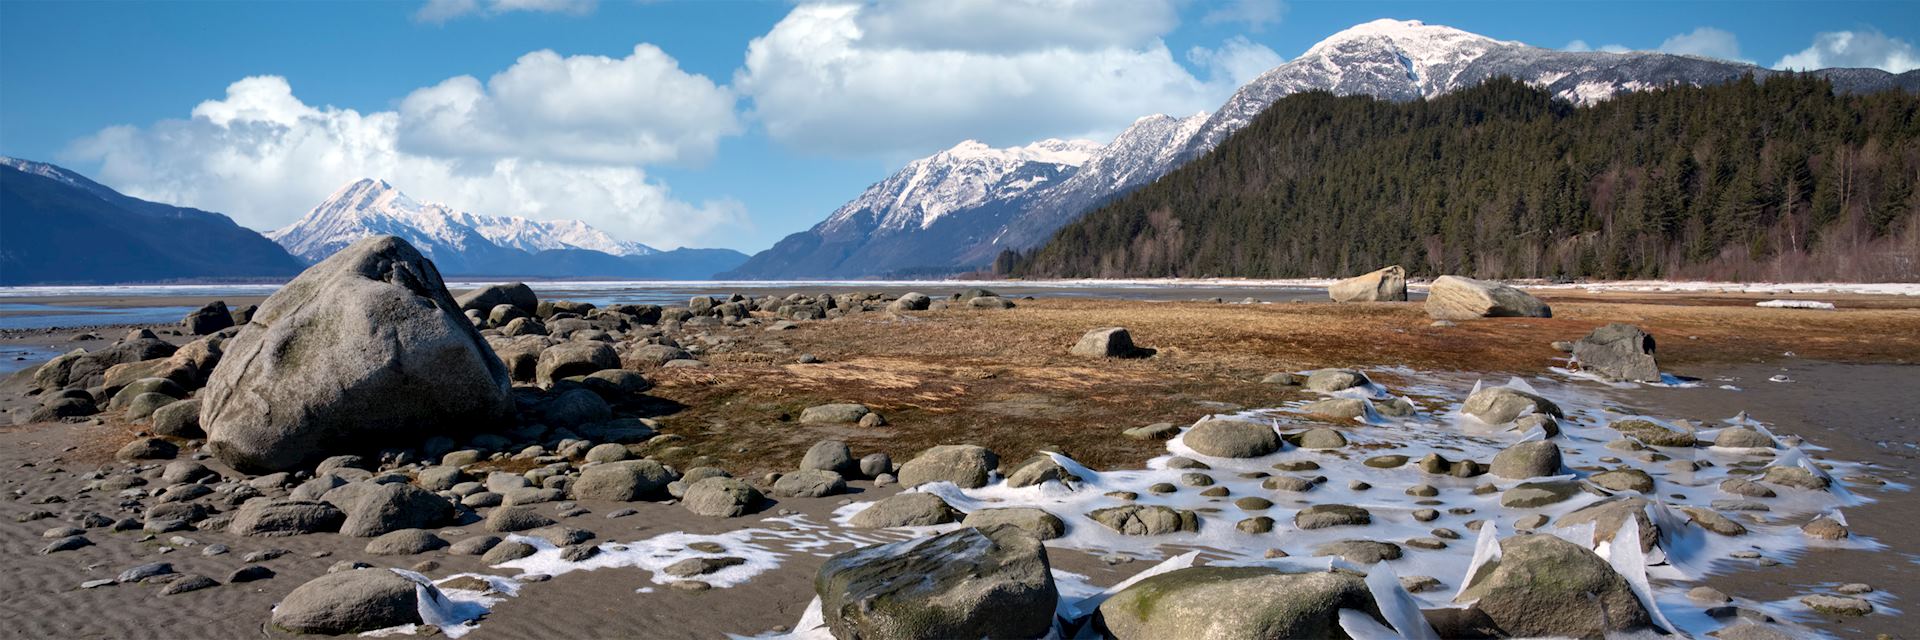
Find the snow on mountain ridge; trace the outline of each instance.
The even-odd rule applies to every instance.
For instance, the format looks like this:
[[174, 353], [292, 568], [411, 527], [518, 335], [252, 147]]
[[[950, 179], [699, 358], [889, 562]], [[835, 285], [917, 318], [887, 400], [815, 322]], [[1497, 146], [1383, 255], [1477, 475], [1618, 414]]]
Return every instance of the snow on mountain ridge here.
[[646, 245], [617, 239], [578, 220], [539, 221], [516, 216], [488, 216], [457, 210], [439, 203], [422, 203], [382, 180], [364, 179], [346, 184], [292, 225], [264, 234], [295, 255], [309, 261], [319, 261], [355, 241], [373, 235], [394, 235], [404, 238], [431, 257], [493, 247], [516, 249], [532, 253], [555, 249], [587, 249], [615, 255], [645, 255], [657, 252]]
[[1052, 181], [1051, 172], [1021, 171], [1029, 165], [1048, 165], [1071, 169], [1079, 167], [1103, 147], [1099, 143], [1083, 140], [1048, 139], [1018, 147], [994, 148], [975, 140], [965, 140], [946, 150], [912, 161], [890, 177], [869, 187], [862, 195], [838, 209], [820, 227], [828, 233], [855, 231], [871, 218], [876, 232], [896, 232], [909, 229], [925, 229], [950, 212], [991, 202], [1013, 199]]

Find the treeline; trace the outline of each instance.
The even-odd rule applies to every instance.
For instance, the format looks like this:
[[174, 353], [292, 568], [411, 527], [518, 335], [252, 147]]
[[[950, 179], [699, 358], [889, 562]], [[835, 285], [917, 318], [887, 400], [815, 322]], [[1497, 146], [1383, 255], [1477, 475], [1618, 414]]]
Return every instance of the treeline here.
[[995, 271], [1025, 277], [1289, 277], [1350, 275], [1397, 263], [1417, 275], [1462, 274], [1494, 278], [1635, 278], [1920, 280], [1920, 205], [1914, 194], [1920, 171], [1920, 97], [1900, 92], [1838, 96], [1826, 80], [1785, 74], [1706, 87], [1676, 86], [1627, 94], [1579, 108], [1519, 81], [1499, 79], [1436, 99], [1401, 103], [1315, 92], [1287, 96], [1213, 151], [1159, 180], [1081, 217], [1032, 253], [1001, 255]]

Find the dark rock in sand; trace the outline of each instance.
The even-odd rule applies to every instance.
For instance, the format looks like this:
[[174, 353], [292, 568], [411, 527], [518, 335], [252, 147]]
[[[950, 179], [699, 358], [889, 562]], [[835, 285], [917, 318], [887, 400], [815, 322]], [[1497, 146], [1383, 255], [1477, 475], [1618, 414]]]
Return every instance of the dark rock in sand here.
[[224, 301], [216, 301], [190, 313], [183, 319], [182, 325], [186, 333], [190, 335], [208, 335], [236, 325], [236, 323]]
[[1010, 525], [984, 529], [966, 528], [933, 537], [856, 549], [829, 558], [814, 581], [827, 626], [836, 638], [1031, 638], [1045, 635], [1052, 625], [1058, 597], [1043, 545], [1032, 536]]
[[284, 470], [347, 448], [364, 448], [382, 441], [415, 439], [440, 432], [469, 432], [504, 420], [513, 413], [507, 370], [461, 313], [432, 264], [402, 239], [382, 236], [361, 240], [306, 271], [265, 301], [250, 323], [224, 345], [225, 355], [202, 393], [202, 424], [208, 434], [208, 448], [224, 462], [246, 471]]
[[311, 533], [337, 531], [347, 518], [342, 511], [330, 503], [286, 500], [258, 499], [245, 503], [235, 514], [227, 529], [233, 535], [264, 537], [291, 536]]

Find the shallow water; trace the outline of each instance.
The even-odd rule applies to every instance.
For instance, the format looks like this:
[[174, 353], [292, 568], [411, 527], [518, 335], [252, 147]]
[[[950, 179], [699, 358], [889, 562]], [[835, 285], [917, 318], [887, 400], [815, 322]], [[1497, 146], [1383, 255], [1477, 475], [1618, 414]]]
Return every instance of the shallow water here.
[[32, 329], [131, 324], [160, 324], [177, 322], [198, 307], [160, 305], [156, 306], [102, 307], [0, 302], [0, 329]]
[[[533, 281], [527, 283], [541, 299], [564, 299], [600, 305], [629, 304], [684, 305], [694, 296], [821, 294], [878, 292], [896, 295], [916, 291], [937, 297], [979, 286], [1009, 297], [1107, 298], [1158, 301], [1220, 298], [1235, 303], [1250, 298], [1260, 302], [1315, 301], [1327, 299], [1323, 281], [1295, 281], [1053, 281], [1012, 283], [999, 281]], [[261, 298], [272, 294], [279, 285], [250, 284], [216, 285], [145, 285], [0, 287], [0, 329], [35, 329], [127, 324], [160, 324], [177, 322], [189, 312], [210, 301]], [[458, 292], [493, 284], [489, 282], [448, 282], [449, 289]], [[115, 301], [110, 306], [96, 303], [103, 298]], [[204, 301], [186, 307], [185, 301]]]

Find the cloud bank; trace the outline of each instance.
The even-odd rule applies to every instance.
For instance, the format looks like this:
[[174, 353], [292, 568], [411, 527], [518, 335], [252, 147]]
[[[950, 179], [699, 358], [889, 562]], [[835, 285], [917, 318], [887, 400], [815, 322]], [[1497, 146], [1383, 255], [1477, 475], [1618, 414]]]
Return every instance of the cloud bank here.
[[1177, 4], [1171, 0], [1112, 3], [1081, 0], [964, 1], [885, 4], [801, 4], [765, 35], [750, 42], [744, 67], [735, 74], [733, 88], [752, 101], [751, 114], [775, 141], [806, 151], [842, 155], [919, 155], [972, 137], [1002, 146], [1051, 136], [1105, 139], [1147, 113], [1193, 113], [1214, 109], [1243, 82], [1281, 60], [1271, 49], [1240, 38], [1213, 49], [1188, 52], [1187, 59], [1203, 66], [1204, 78], [1188, 70], [1160, 38], [1177, 25]]
[[1911, 43], [1888, 36], [1874, 29], [1855, 31], [1822, 32], [1816, 35], [1811, 46], [1799, 52], [1787, 55], [1774, 64], [1775, 68], [1800, 70], [1836, 67], [1857, 68], [1875, 68], [1898, 74], [1920, 67], [1920, 54]]
[[[488, 215], [520, 215], [539, 219], [578, 218], [618, 236], [667, 247], [697, 244], [718, 232], [746, 223], [742, 205], [728, 199], [689, 204], [672, 196], [671, 190], [636, 166], [578, 161], [578, 154], [528, 139], [528, 153], [499, 154], [519, 136], [589, 137], [605, 119], [562, 113], [532, 119], [522, 129], [500, 129], [484, 118], [471, 121], [479, 142], [454, 154], [408, 142], [404, 131], [423, 126], [404, 109], [369, 113], [305, 103], [295, 96], [286, 78], [256, 75], [231, 84], [224, 98], [204, 101], [185, 119], [164, 120], [145, 127], [115, 126], [74, 142], [64, 156], [99, 163], [98, 179], [136, 197], [226, 212], [244, 226], [265, 230], [291, 223], [345, 183], [365, 177], [384, 178], [418, 198]], [[606, 154], [678, 158], [679, 147], [615, 143]], [[518, 109], [510, 92], [495, 92], [484, 97]]]

